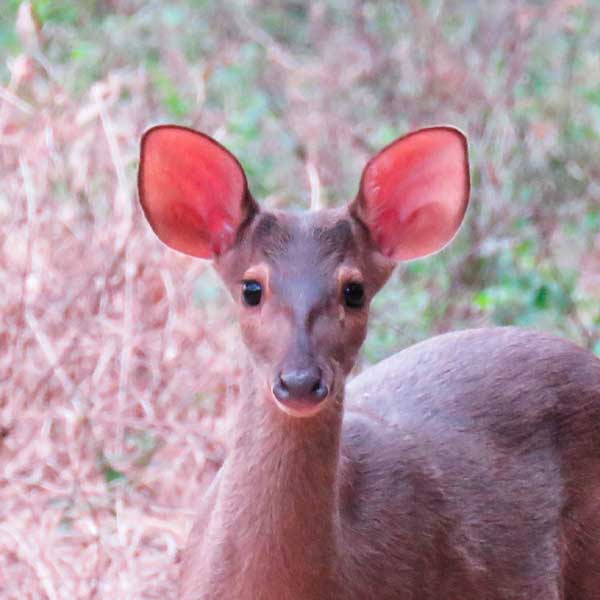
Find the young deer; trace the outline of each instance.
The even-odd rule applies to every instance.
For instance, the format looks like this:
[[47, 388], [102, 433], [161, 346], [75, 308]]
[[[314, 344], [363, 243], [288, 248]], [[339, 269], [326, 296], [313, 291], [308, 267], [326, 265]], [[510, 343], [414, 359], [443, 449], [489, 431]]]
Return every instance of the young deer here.
[[261, 211], [251, 195], [241, 165], [227, 150], [207, 136], [178, 126], [152, 128], [143, 138], [139, 182], [141, 205], [156, 235], [172, 248], [203, 259], [211, 259], [237, 304], [248, 361], [230, 454], [198, 507], [199, 515], [183, 559], [181, 599], [211, 600], [597, 600], [600, 596], [600, 361], [587, 351], [548, 335], [511, 328], [470, 330], [439, 336], [402, 351], [345, 384], [366, 333], [369, 302], [391, 274], [395, 263], [435, 253], [452, 239], [464, 218], [469, 192], [467, 145], [462, 133], [446, 126], [420, 130], [392, 143], [366, 165], [356, 199], [345, 208], [304, 213]]

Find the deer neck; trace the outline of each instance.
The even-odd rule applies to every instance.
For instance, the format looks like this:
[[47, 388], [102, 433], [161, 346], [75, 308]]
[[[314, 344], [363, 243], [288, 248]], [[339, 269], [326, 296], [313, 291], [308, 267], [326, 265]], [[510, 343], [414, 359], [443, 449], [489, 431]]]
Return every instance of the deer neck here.
[[219, 496], [226, 522], [221, 529], [230, 539], [223, 541], [237, 578], [244, 582], [242, 598], [314, 598], [335, 597], [333, 572], [337, 554], [338, 502], [338, 470], [342, 413], [342, 398], [331, 398], [320, 414], [306, 419], [293, 418], [282, 412], [269, 397], [254, 390], [239, 407], [233, 445], [224, 467]]

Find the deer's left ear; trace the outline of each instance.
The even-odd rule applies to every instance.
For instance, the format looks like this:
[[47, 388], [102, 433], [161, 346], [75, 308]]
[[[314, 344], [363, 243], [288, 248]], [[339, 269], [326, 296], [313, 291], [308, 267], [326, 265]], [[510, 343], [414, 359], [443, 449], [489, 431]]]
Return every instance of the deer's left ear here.
[[434, 253], [441, 249], [454, 237], [462, 222], [468, 203], [470, 189], [467, 141], [463, 133], [451, 127], [435, 127], [416, 131], [395, 141], [370, 160], [363, 171], [359, 192], [350, 209], [351, 213], [366, 225], [378, 250], [392, 259], [401, 261], [414, 259]]

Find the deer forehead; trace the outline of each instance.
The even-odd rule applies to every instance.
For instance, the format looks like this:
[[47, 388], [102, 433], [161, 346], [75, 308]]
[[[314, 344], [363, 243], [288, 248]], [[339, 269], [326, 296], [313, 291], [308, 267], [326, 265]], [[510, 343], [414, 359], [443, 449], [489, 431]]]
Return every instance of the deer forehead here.
[[250, 235], [250, 242], [255, 251], [251, 261], [264, 263], [272, 281], [287, 282], [319, 281], [328, 282], [335, 281], [340, 270], [356, 260], [356, 242], [354, 228], [351, 218], [340, 211], [331, 210], [312, 213], [268, 213], [260, 215]]

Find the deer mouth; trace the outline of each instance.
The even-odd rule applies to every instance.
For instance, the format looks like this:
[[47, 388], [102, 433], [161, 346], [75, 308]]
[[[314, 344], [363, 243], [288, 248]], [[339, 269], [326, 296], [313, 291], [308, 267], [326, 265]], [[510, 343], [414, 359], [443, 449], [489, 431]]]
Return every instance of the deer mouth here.
[[278, 399], [273, 395], [276, 406], [290, 416], [298, 418], [304, 418], [311, 417], [319, 413], [323, 408], [326, 403], [326, 399], [316, 401], [312, 398], [289, 398], [283, 401]]

